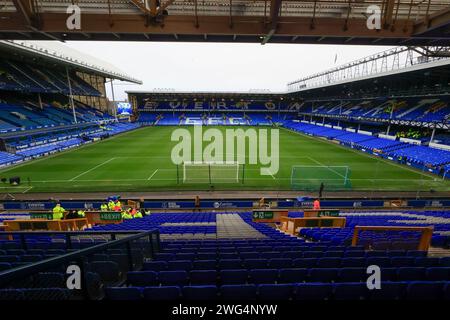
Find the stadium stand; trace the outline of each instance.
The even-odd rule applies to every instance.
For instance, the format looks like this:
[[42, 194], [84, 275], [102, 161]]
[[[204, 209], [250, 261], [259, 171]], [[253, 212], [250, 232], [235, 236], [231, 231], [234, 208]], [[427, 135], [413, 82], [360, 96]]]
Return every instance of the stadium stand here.
[[419, 146], [397, 140], [390, 140], [371, 135], [349, 132], [343, 130], [326, 127], [320, 125], [301, 122], [286, 121], [283, 126], [291, 130], [314, 136], [324, 137], [331, 140], [338, 140], [342, 145], [381, 156], [384, 158], [413, 166], [420, 169], [429, 171], [431, 168], [433, 173], [444, 176], [450, 163], [450, 151], [424, 146]]
[[[428, 257], [426, 252], [418, 251], [404, 242], [416, 240], [412, 234], [388, 238], [392, 246], [384, 247], [368, 246], [367, 239], [376, 239], [363, 237], [363, 244], [349, 247], [348, 238], [353, 225], [430, 225], [422, 219], [432, 219], [438, 233], [450, 230], [450, 211], [435, 211], [421, 212], [409, 211], [405, 212], [342, 212], [349, 220], [348, 226], [342, 229], [318, 228], [301, 229], [299, 238], [287, 235], [265, 224], [252, 222], [251, 213], [156, 213], [141, 219], [134, 219], [120, 224], [99, 226], [91, 229], [98, 234], [91, 234], [89, 230], [71, 237], [71, 250], [67, 249], [67, 240], [60, 236], [27, 236], [27, 249], [23, 249], [20, 241], [0, 241], [0, 267], [4, 270], [14, 267], [38, 263], [44, 259], [61, 257], [65, 253], [78, 254], [79, 250], [90, 250], [88, 269], [94, 276], [92, 282], [99, 281], [105, 285], [105, 292], [102, 298], [112, 300], [172, 300], [237, 299], [330, 300], [414, 299], [443, 299], [449, 295], [450, 266], [448, 257]], [[57, 270], [38, 272], [31, 277], [0, 290], [0, 299], [81, 299], [64, 287], [66, 274]], [[110, 232], [124, 232], [118, 230], [127, 230], [139, 237], [143, 230], [159, 230], [161, 234], [160, 250], [149, 252], [148, 242], [134, 242], [134, 246], [144, 245], [145, 250], [133, 248], [133, 266], [129, 265], [126, 249], [108, 247]], [[237, 215], [245, 226], [249, 226], [263, 236], [259, 238], [241, 233], [239, 237], [231, 238], [227, 235], [219, 235], [219, 223]], [[366, 266], [376, 264], [382, 268], [382, 290], [368, 290], [366, 284]], [[218, 229], [209, 229], [201, 224], [215, 223]], [[229, 227], [241, 229], [242, 225], [224, 224]], [[218, 238], [207, 238], [209, 232], [214, 232]], [[99, 245], [104, 246], [104, 250], [95, 251]], [[394, 244], [399, 240], [403, 242], [399, 247]], [[386, 239], [383, 235], [377, 234], [376, 238]], [[300, 212], [291, 216], [299, 216]]]

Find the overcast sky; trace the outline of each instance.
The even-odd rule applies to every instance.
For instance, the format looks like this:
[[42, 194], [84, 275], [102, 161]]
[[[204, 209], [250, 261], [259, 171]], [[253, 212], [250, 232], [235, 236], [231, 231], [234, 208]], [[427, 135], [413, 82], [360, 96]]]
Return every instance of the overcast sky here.
[[67, 45], [87, 54], [92, 55], [113, 64], [127, 74], [143, 81], [143, 85], [116, 83], [115, 88], [115, 100], [122, 100], [126, 98], [125, 90], [135, 90], [150, 91], [160, 88], [173, 89], [179, 91], [245, 91], [259, 89], [267, 89], [273, 92], [286, 91], [286, 84], [291, 81], [391, 48], [378, 46], [353, 46], [266, 44], [190, 43], [118, 42], [67, 42]]

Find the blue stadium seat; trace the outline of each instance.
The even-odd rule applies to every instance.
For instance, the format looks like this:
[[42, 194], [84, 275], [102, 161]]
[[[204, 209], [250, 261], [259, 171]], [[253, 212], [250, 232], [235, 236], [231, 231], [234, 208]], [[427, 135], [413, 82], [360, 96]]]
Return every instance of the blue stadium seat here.
[[296, 285], [294, 299], [297, 300], [328, 300], [332, 293], [332, 284], [316, 283], [302, 283]]
[[415, 264], [413, 264], [417, 267], [438, 267], [440, 264], [440, 259], [436, 257], [417, 257], [415, 260]]
[[263, 259], [248, 259], [244, 260], [244, 266], [248, 269], [262, 269], [267, 268], [267, 260]]
[[37, 274], [34, 278], [34, 286], [37, 288], [66, 288], [67, 286], [65, 279], [63, 274], [54, 272], [49, 272], [47, 273], [41, 273]]
[[233, 270], [224, 270], [220, 271], [220, 275], [221, 283], [224, 284], [244, 284], [247, 282], [248, 278], [248, 273], [246, 269], [235, 269]]
[[448, 257], [442, 257], [440, 260], [440, 266], [445, 267], [450, 267], [450, 256], [446, 256]]
[[366, 257], [368, 258], [369, 257], [382, 257], [386, 256], [386, 251], [384, 250], [375, 250], [371, 251], [367, 251], [366, 253]]
[[313, 268], [309, 270], [308, 279], [311, 282], [331, 282], [337, 279], [338, 268]]
[[206, 285], [202, 286], [187, 286], [183, 287], [182, 291], [183, 293], [183, 298], [187, 300], [216, 300], [217, 298], [218, 290], [216, 286], [214, 285]]
[[111, 286], [115, 285], [119, 283], [121, 278], [121, 272], [117, 263], [108, 261], [95, 261], [91, 263], [90, 264], [91, 271], [97, 273], [105, 284]]
[[389, 267], [391, 266], [391, 262], [389, 257], [373, 256], [375, 257], [368, 257], [366, 260], [366, 262], [367, 266], [372, 265], [376, 265], [380, 267], [380, 268], [385, 267]]
[[411, 257], [404, 256], [406, 257], [392, 257], [391, 259], [391, 263], [392, 267], [403, 267], [414, 266], [415, 262], [415, 257]]
[[334, 300], [363, 300], [367, 299], [368, 295], [368, 289], [366, 283], [335, 283], [333, 289], [333, 296]]
[[286, 301], [286, 300], [290, 299], [291, 295], [292, 295], [293, 289], [294, 286], [290, 284], [262, 284], [258, 286], [258, 298], [262, 300], [282, 300]]
[[285, 268], [290, 268], [292, 265], [292, 260], [287, 258], [274, 258], [269, 260], [268, 265], [269, 268], [278, 268], [276, 269]]
[[303, 258], [303, 252], [301, 251], [288, 251], [283, 253], [283, 257], [286, 258], [294, 259]]
[[303, 257], [306, 258], [321, 258], [323, 256], [323, 252], [317, 251], [307, 251], [303, 252]]
[[181, 270], [188, 271], [192, 269], [192, 262], [189, 260], [176, 260], [172, 261], [168, 261], [168, 269], [166, 269], [170, 271]]
[[156, 253], [155, 256], [155, 260], [166, 261], [174, 260], [175, 258], [175, 254], [173, 253]]
[[381, 282], [381, 289], [377, 289], [369, 290], [369, 299], [372, 300], [399, 300], [403, 297], [405, 288], [406, 288], [406, 282]]
[[241, 285], [222, 285], [220, 288], [220, 294], [222, 298], [222, 299], [229, 300], [234, 300], [238, 301], [243, 300], [255, 300], [256, 298], [257, 289], [256, 285], [252, 284], [243, 284]]
[[2, 271], [7, 270], [12, 268], [12, 267], [11, 263], [1, 262], [0, 265], [0, 271]]
[[351, 258], [343, 258], [341, 262], [341, 266], [344, 267], [364, 267], [366, 264], [366, 259], [363, 257], [353, 257]]
[[188, 283], [188, 273], [185, 271], [160, 271], [158, 275], [159, 280], [162, 286], [178, 286], [187, 285]]
[[249, 271], [250, 282], [257, 284], [271, 284], [276, 282], [278, 278], [278, 270], [276, 269], [253, 269]]
[[427, 255], [427, 251], [413, 250], [408, 250], [406, 255], [412, 257], [426, 257]]
[[322, 258], [319, 258], [317, 261], [316, 266], [319, 268], [336, 268], [340, 267], [341, 262], [341, 258], [331, 257], [326, 257]]
[[430, 267], [426, 269], [425, 274], [425, 279], [428, 281], [450, 281], [450, 267]]
[[140, 289], [139, 288], [131, 287], [107, 287], [105, 291], [106, 297], [109, 300], [138, 300], [142, 299], [142, 294]]
[[421, 267], [399, 267], [397, 271], [397, 280], [400, 281], [416, 281], [423, 280], [425, 273], [425, 268]]
[[344, 254], [344, 257], [349, 258], [365, 257], [365, 251], [361, 250], [349, 250], [347, 249]]
[[259, 258], [266, 259], [275, 259], [282, 258], [282, 252], [275, 252], [269, 251], [271, 252], [261, 252]]
[[406, 292], [406, 299], [411, 300], [437, 300], [443, 297], [444, 292], [443, 291], [444, 282], [441, 282], [416, 281], [414, 281], [416, 282], [411, 282], [407, 285]]
[[252, 251], [253, 252], [240, 252], [239, 256], [240, 256], [241, 259], [258, 259], [260, 256], [260, 254], [261, 253]]
[[13, 255], [5, 255], [1, 256], [0, 254], [0, 262], [8, 263], [12, 263], [20, 261], [19, 260], [19, 256]]
[[24, 292], [18, 289], [0, 289], [0, 301], [8, 301], [21, 300], [25, 300]]
[[338, 270], [338, 274], [337, 279], [338, 277], [339, 282], [355, 282], [366, 281], [369, 275], [367, 274], [366, 269], [367, 268], [354, 268], [348, 267], [350, 268], [342, 268]]
[[209, 270], [216, 269], [217, 262], [215, 261], [217, 260], [195, 260], [197, 261], [193, 261], [193, 269], [196, 270]]
[[159, 284], [158, 277], [158, 273], [154, 271], [133, 271], [127, 273], [127, 281], [128, 285], [133, 286], [141, 287], [150, 286], [154, 286]]
[[25, 300], [69, 300], [70, 296], [70, 293], [68, 289], [58, 288], [34, 288], [30, 289], [26, 289], [22, 290], [24, 294]]
[[282, 283], [300, 283], [305, 281], [308, 277], [308, 269], [304, 268], [289, 268], [285, 269], [280, 269], [279, 274], [279, 282]]
[[299, 259], [294, 259], [292, 263], [292, 267], [295, 268], [313, 268], [316, 266], [317, 260], [316, 258], [301, 258]]
[[223, 270], [226, 269], [238, 269], [242, 268], [242, 260], [240, 259], [222, 259], [218, 261], [218, 268]]
[[214, 252], [199, 252], [197, 255], [197, 259], [200, 260], [216, 260], [217, 256], [218, 255]]
[[167, 262], [163, 261], [150, 261], [144, 263], [143, 268], [144, 270], [153, 271], [162, 271], [167, 270], [168, 265]]
[[194, 260], [196, 254], [194, 253], [176, 253], [175, 255], [175, 259], [178, 260]]
[[179, 287], [177, 286], [162, 286], [160, 287], [147, 287], [143, 289], [143, 295], [144, 299], [149, 300], [169, 300], [171, 301], [176, 300], [181, 298], [181, 291]]
[[191, 285], [215, 285], [217, 281], [217, 271], [215, 270], [191, 270], [189, 276]]
[[332, 249], [329, 248], [330, 251], [324, 251], [323, 258], [339, 258], [343, 257], [344, 253], [344, 251], [331, 251]]
[[391, 268], [381, 268], [381, 277], [382, 281], [396, 281], [397, 279], [397, 268], [389, 267]]
[[406, 251], [404, 250], [389, 250], [391, 251], [387, 251], [387, 255], [390, 257], [397, 257], [406, 256]]

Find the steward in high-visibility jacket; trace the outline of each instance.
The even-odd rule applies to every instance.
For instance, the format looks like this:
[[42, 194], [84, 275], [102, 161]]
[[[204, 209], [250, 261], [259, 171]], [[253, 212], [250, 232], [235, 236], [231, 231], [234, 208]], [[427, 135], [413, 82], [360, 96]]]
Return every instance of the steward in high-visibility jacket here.
[[114, 211], [115, 204], [114, 201], [110, 200], [108, 203], [108, 208], [110, 211]]
[[143, 218], [143, 216], [141, 212], [139, 211], [137, 211], [133, 217], [134, 218]]
[[120, 214], [122, 214], [122, 219], [131, 219], [133, 218], [131, 214], [126, 211], [124, 211]]
[[79, 218], [84, 218], [85, 216], [85, 211], [81, 210], [78, 210], [77, 214]]
[[117, 201], [114, 203], [114, 211], [122, 211], [122, 205], [120, 201], [119, 200], [115, 200]]
[[103, 203], [100, 208], [102, 212], [103, 211], [108, 211], [108, 205], [105, 203]]
[[53, 217], [52, 215], [53, 220], [60, 220], [64, 218], [65, 209], [58, 203], [53, 209]]

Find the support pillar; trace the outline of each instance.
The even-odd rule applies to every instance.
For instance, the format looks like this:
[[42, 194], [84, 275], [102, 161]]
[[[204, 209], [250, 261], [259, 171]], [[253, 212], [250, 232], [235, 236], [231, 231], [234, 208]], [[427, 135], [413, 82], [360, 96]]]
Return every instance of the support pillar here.
[[429, 142], [431, 143], [434, 139], [436, 129], [435, 125], [433, 128], [431, 137]]
[[117, 114], [117, 108], [115, 102], [115, 97], [113, 83], [113, 79], [110, 79], [111, 91], [112, 95], [113, 109], [114, 117], [116, 122], [118, 121]]
[[74, 123], [77, 123], [77, 120], [76, 115], [74, 102], [72, 92], [72, 88], [70, 80], [69, 71], [67, 66], [66, 68], [66, 73], [69, 90], [69, 99], [72, 109], [73, 113]]

